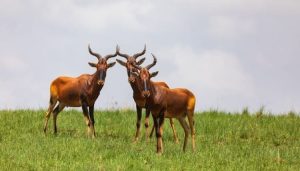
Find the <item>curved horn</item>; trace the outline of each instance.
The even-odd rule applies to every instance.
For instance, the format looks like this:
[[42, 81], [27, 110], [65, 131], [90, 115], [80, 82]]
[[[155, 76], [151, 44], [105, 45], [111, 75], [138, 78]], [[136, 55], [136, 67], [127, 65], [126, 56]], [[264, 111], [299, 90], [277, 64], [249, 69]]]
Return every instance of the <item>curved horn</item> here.
[[136, 59], [140, 56], [144, 55], [146, 51], [146, 45], [145, 43], [143, 51], [139, 53], [134, 54], [133, 57]]
[[115, 54], [110, 54], [105, 56], [104, 58], [107, 60], [110, 58], [115, 57], [117, 56], [119, 49], [118, 45], [117, 45]]
[[151, 68], [156, 64], [157, 60], [154, 54], [151, 53], [151, 54], [153, 57], [153, 63], [148, 65], [149, 66], [144, 67], [147, 68], [149, 71], [150, 69]]
[[90, 54], [98, 58], [98, 61], [101, 57], [101, 55], [92, 51], [90, 47], [90, 45], [88, 45], [88, 49]]
[[120, 53], [120, 49], [118, 45], [117, 48], [117, 53], [118, 55], [127, 59], [129, 58], [129, 55]]

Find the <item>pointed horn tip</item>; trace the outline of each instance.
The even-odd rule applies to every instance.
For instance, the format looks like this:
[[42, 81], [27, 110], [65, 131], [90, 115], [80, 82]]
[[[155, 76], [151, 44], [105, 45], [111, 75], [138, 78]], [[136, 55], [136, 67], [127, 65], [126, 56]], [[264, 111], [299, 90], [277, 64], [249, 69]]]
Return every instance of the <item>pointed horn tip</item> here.
[[155, 60], [157, 59], [155, 55], [152, 53], [151, 54]]
[[117, 56], [119, 52], [119, 46], [117, 44], [116, 49], [115, 56]]
[[88, 48], [89, 52], [92, 52], [92, 48], [91, 50], [90, 44], [88, 44]]

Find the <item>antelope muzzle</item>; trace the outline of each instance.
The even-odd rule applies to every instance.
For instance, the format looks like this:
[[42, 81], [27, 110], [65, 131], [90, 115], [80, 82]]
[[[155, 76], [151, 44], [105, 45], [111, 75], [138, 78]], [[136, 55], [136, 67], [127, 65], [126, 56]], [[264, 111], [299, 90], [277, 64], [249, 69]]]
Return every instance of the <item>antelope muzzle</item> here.
[[142, 95], [144, 98], [148, 98], [150, 95], [150, 91], [148, 90], [144, 91], [142, 91]]
[[99, 86], [103, 86], [105, 82], [104, 80], [98, 80], [97, 83]]

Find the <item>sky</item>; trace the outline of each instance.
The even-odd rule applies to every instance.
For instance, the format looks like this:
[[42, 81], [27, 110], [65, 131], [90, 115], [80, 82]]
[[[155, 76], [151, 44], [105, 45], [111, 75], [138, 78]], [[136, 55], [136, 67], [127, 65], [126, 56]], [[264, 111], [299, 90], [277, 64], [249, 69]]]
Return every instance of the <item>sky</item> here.
[[[76, 77], [84, 73], [92, 74], [96, 69], [89, 67], [88, 62], [96, 62], [96, 58], [90, 55], [87, 48], [89, 43], [94, 51], [103, 55], [114, 53], [117, 43], [123, 53], [132, 54], [142, 51], [145, 43], [147, 47], [145, 66], [152, 61], [151, 53], [155, 54], [158, 59], [157, 65], [150, 70], [160, 72], [153, 80], [167, 82], [171, 88], [182, 87], [189, 89], [194, 93], [197, 99], [196, 110], [201, 111], [215, 109], [236, 112], [248, 107], [250, 111], [255, 111], [263, 106], [267, 111], [279, 113], [291, 111], [300, 112], [300, 11], [300, 0], [294, 0], [183, 0], [119, 0], [103, 1], [65, 0], [61, 1], [51, 0], [0, 0], [0, 109], [41, 108], [47, 108], [49, 100], [49, 88], [51, 81], [60, 76], [67, 76]], [[134, 108], [131, 88], [128, 82], [125, 68], [118, 64], [108, 70], [105, 85], [94, 107], [101, 109], [114, 108]]]

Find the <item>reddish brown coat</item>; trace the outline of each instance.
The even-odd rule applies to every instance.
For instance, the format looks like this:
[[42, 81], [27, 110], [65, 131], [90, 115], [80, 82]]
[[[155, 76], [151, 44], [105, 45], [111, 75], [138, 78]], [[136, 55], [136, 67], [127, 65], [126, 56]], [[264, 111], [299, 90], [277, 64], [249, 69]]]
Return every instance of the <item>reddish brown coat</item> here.
[[[153, 118], [156, 131], [157, 141], [157, 153], [163, 153], [163, 147], [162, 138], [164, 118], [177, 118], [181, 124], [185, 132], [185, 138], [183, 148], [184, 152], [185, 151], [187, 143], [189, 131], [191, 130], [192, 142], [193, 151], [195, 148], [195, 139], [194, 116], [194, 111], [195, 107], [196, 99], [193, 93], [187, 89], [181, 88], [170, 89], [157, 85], [152, 81], [150, 79], [158, 74], [156, 73], [149, 73], [149, 69], [155, 65], [156, 61], [155, 55], [154, 58], [154, 62], [151, 64], [144, 68], [134, 65], [135, 68], [139, 70], [139, 75], [138, 79], [137, 79], [140, 91], [142, 91], [142, 94], [145, 99], [148, 106], [151, 111]], [[188, 125], [185, 119], [187, 116], [189, 123]]]
[[62, 76], [57, 78], [51, 83], [50, 88], [50, 102], [48, 110], [46, 114], [46, 118], [44, 128], [44, 132], [46, 133], [48, 122], [52, 112], [53, 113], [54, 129], [55, 134], [57, 131], [57, 126], [56, 124], [57, 116], [66, 106], [73, 107], [82, 107], [82, 108], [86, 123], [92, 133], [93, 137], [95, 136], [94, 123], [94, 104], [97, 99], [104, 84], [106, 76], [107, 69], [115, 65], [115, 62], [107, 64], [107, 60], [110, 58], [115, 57], [118, 53], [107, 55], [102, 58], [99, 54], [92, 52], [89, 46], [89, 51], [91, 55], [97, 57], [98, 61], [97, 63], [89, 63], [90, 66], [96, 68], [96, 72], [93, 75], [85, 74], [75, 78]]
[[[140, 53], [135, 54], [131, 56], [127, 54], [124, 54], [119, 51], [120, 50], [118, 47], [118, 55], [119, 55], [127, 59], [127, 61], [125, 62], [121, 60], [117, 59], [117, 62], [123, 66], [127, 69], [128, 80], [130, 84], [133, 91], [133, 98], [136, 104], [137, 115], [136, 132], [135, 137], [135, 141], [137, 141], [139, 137], [140, 133], [140, 129], [141, 119], [142, 108], [146, 109], [145, 125], [146, 131], [146, 138], [148, 142], [149, 133], [148, 129], [149, 125], [149, 119], [150, 111], [151, 110], [147, 109], [146, 99], [142, 96], [142, 92], [138, 89], [138, 83], [136, 80], [137, 75], [136, 75], [138, 71], [132, 66], [135, 65], [140, 65], [144, 62], [145, 58], [143, 58], [138, 61], [136, 61], [138, 57], [142, 56], [146, 51], [146, 46], [145, 46], [143, 51]], [[173, 131], [173, 134], [175, 142], [178, 143], [177, 133], [176, 132], [173, 121], [174, 120], [170, 119], [170, 124]], [[170, 87], [164, 82], [155, 82], [156, 85], [168, 88]], [[154, 125], [153, 127], [150, 136], [151, 136], [154, 129]]]

